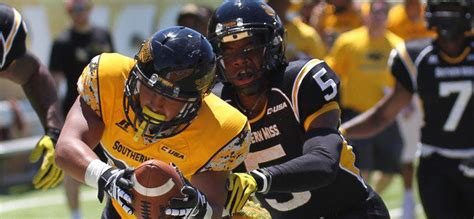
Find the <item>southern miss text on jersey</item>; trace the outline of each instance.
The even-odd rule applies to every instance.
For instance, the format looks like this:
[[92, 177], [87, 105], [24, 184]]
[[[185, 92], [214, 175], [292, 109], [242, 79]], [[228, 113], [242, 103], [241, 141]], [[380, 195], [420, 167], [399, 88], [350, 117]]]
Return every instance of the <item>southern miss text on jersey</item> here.
[[1, 27], [0, 34], [0, 70], [4, 70], [16, 59], [23, 55], [26, 51], [26, 47], [25, 42], [27, 31], [26, 26], [23, 21], [22, 17], [19, 12], [15, 9], [7, 5], [0, 3], [0, 23]]
[[471, 131], [474, 130], [474, 57], [474, 37], [468, 37], [467, 42], [470, 46], [465, 49], [459, 57], [455, 58], [450, 58], [440, 53], [440, 52], [433, 40], [429, 39], [412, 41], [405, 44], [400, 44], [392, 53], [393, 58], [392, 62], [392, 73], [403, 86], [411, 92], [418, 92], [423, 104], [424, 114], [424, 125], [422, 128], [422, 143], [438, 147], [450, 149], [459, 149], [472, 148], [474, 145], [474, 136]]
[[[187, 128], [177, 135], [147, 143], [141, 137], [137, 143], [133, 139], [135, 132], [125, 118], [123, 106], [124, 84], [135, 63], [134, 59], [113, 53], [105, 53], [94, 58], [84, 70], [78, 82], [78, 90], [82, 99], [100, 116], [105, 126], [101, 140], [101, 144], [110, 163], [120, 168], [135, 167], [146, 160], [157, 159], [167, 163], [172, 162], [176, 164], [187, 178], [194, 174], [204, 171], [228, 171], [233, 169], [243, 161], [248, 151], [250, 140], [250, 127], [245, 116], [231, 106], [212, 94], [205, 97], [197, 116]], [[113, 199], [113, 205], [122, 218], [135, 218], [126, 214]]]
[[[266, 108], [260, 115], [250, 121], [252, 129], [252, 142], [249, 154], [243, 164], [234, 171], [249, 171], [255, 169], [283, 163], [302, 155], [303, 145], [305, 138], [305, 131], [311, 122], [319, 115], [330, 110], [340, 109], [336, 101], [339, 81], [337, 77], [325, 62], [314, 59], [309, 61], [299, 61], [290, 63], [284, 75], [272, 82], [272, 86]], [[361, 204], [367, 196], [366, 186], [359, 176], [359, 171], [354, 165], [355, 157], [350, 146], [345, 144], [342, 148], [339, 171], [333, 184], [315, 190], [293, 193], [270, 193], [266, 195], [256, 194], [263, 206], [271, 212], [273, 218], [306, 218], [310, 215], [323, 215], [329, 212], [333, 212], [339, 208], [344, 208]], [[221, 97], [233, 105], [239, 106], [233, 98], [235, 97], [230, 88], [225, 85], [221, 91], [214, 92], [221, 93]], [[290, 176], [288, 180], [292, 180]]]

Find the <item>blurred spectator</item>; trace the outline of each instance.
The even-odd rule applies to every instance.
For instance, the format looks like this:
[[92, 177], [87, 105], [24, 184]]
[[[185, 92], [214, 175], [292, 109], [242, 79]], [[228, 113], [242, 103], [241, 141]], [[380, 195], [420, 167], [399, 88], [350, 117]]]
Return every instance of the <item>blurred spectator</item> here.
[[299, 13], [301, 16], [302, 21], [315, 29], [321, 38], [322, 37], [324, 41], [324, 38], [325, 34], [323, 29], [323, 25], [318, 25], [318, 19], [320, 19], [324, 10], [326, 6], [326, 2], [323, 0], [303, 0], [302, 4], [299, 10]]
[[[55, 39], [52, 49], [50, 61], [50, 71], [60, 80], [64, 80], [67, 85], [67, 91], [62, 105], [65, 116], [79, 95], [76, 89], [76, 83], [84, 68], [90, 61], [95, 56], [105, 52], [112, 52], [114, 49], [109, 31], [93, 25], [90, 22], [90, 13], [93, 6], [92, 0], [66, 0], [65, 8], [71, 19], [71, 26], [69, 27]], [[79, 193], [79, 182], [66, 175], [64, 183], [68, 204], [73, 219], [77, 219], [82, 218], [79, 208], [78, 191]], [[100, 147], [95, 148], [100, 149]]]
[[303, 0], [302, 3], [301, 7], [299, 11], [301, 18], [303, 22], [309, 25], [311, 25], [311, 19], [313, 11], [317, 5], [321, 3], [321, 0]]
[[398, 4], [391, 8], [388, 15], [387, 26], [388, 29], [406, 41], [416, 39], [435, 36], [435, 32], [428, 30], [425, 22], [424, 15], [425, 8], [421, 1], [422, 0], [404, 0], [403, 4]]
[[[422, 115], [420, 105], [417, 101], [417, 98], [413, 98], [412, 103], [400, 113], [397, 119], [398, 124], [400, 128], [404, 144], [402, 158], [402, 165], [401, 170], [403, 177], [405, 192], [402, 206], [403, 210], [402, 219], [411, 219], [415, 218], [415, 203], [412, 190], [414, 168], [413, 166], [413, 162], [415, 158], [416, 151], [420, 136], [420, 129], [422, 121]], [[435, 32], [428, 30], [424, 17], [425, 7], [420, 0], [404, 0], [403, 4], [398, 4], [391, 8], [388, 15], [387, 28], [391, 31], [399, 36], [406, 41], [435, 36]]]
[[327, 0], [327, 4], [323, 4], [324, 8], [318, 18], [317, 17], [316, 29], [325, 31], [323, 37], [327, 45], [329, 49], [338, 36], [343, 33], [361, 26], [363, 22], [362, 21], [362, 17], [359, 8], [354, 4], [353, 0]]
[[285, 54], [288, 60], [308, 59], [313, 58], [322, 59], [326, 55], [327, 51], [324, 43], [319, 35], [314, 28], [306, 24], [302, 21], [300, 17], [288, 18], [288, 11], [291, 5], [290, 0], [269, 0], [268, 3], [275, 11], [278, 15], [283, 23], [285, 28], [287, 32], [287, 39], [286, 52]]
[[413, 164], [416, 156], [417, 146], [420, 140], [420, 130], [423, 121], [422, 116], [423, 116], [420, 101], [419, 103], [418, 95], [414, 95], [411, 103], [401, 111], [397, 117], [397, 121], [403, 142], [403, 150], [401, 162], [401, 171], [403, 178], [403, 183], [405, 191], [402, 206], [402, 215], [401, 219], [415, 219], [415, 202], [412, 188], [413, 186], [414, 168]]
[[[340, 35], [326, 60], [340, 77], [341, 81], [341, 94], [342, 120], [345, 121], [365, 111], [371, 107], [386, 95], [389, 89], [393, 86], [394, 80], [389, 71], [387, 64], [390, 52], [397, 44], [402, 42], [401, 38], [386, 30], [386, 22], [389, 5], [383, 0], [376, 0], [368, 6], [368, 13], [364, 15], [365, 25], [356, 29]], [[363, 177], [369, 182], [369, 175], [372, 170], [378, 170], [382, 172], [381, 177], [375, 180], [375, 188], [376, 192], [382, 192], [391, 181], [393, 175], [399, 171], [400, 158], [402, 149], [402, 143], [397, 124], [393, 123], [378, 135], [365, 139], [352, 141], [357, 154], [360, 158], [358, 165], [361, 169]]]
[[192, 3], [190, 3], [183, 6], [180, 11], [177, 18], [177, 25], [188, 27], [193, 29], [197, 31], [207, 37], [207, 28], [208, 22], [212, 14], [213, 10], [210, 8]]

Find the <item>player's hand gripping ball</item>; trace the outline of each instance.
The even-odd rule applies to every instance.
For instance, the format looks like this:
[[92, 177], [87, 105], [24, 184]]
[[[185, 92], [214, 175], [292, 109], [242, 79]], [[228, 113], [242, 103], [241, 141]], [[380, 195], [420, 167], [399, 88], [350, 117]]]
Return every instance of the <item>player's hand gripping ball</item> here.
[[135, 216], [140, 219], [143, 218], [170, 218], [165, 215], [164, 211], [168, 205], [171, 198], [184, 196], [179, 192], [183, 185], [180, 177], [173, 167], [159, 160], [150, 160], [143, 163], [135, 169], [132, 179], [134, 186], [132, 190], [133, 199], [132, 202]]

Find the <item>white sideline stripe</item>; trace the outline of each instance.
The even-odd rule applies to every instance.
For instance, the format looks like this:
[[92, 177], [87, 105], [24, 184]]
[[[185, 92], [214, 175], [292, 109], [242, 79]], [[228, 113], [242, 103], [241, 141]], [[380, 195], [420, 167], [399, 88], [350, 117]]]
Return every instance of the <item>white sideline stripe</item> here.
[[[24, 209], [56, 205], [66, 204], [65, 194], [61, 193], [62, 194], [43, 196], [32, 198], [21, 199], [10, 201], [2, 202], [0, 205], [0, 214], [13, 211]], [[87, 192], [82, 192], [80, 195], [80, 201], [86, 201], [97, 200], [97, 191], [89, 191]]]
[[134, 185], [133, 188], [140, 194], [144, 196], [154, 197], [159, 196], [160, 196], [167, 193], [173, 188], [175, 184], [171, 178], [164, 184], [160, 186], [152, 188], [149, 188], [142, 185], [137, 181], [135, 174], [133, 174], [131, 180], [132, 180]]

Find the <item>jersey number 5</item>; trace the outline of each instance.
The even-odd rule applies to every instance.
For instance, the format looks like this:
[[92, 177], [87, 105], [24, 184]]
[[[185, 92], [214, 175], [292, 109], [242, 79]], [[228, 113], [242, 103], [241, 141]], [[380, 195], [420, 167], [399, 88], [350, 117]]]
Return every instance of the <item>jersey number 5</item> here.
[[331, 78], [326, 81], [323, 81], [322, 78], [327, 72], [328, 71], [324, 68], [321, 68], [318, 72], [313, 75], [313, 78], [318, 84], [321, 88], [322, 92], [323, 91], [329, 88], [332, 88], [332, 90], [330, 94], [326, 94], [324, 97], [326, 101], [329, 101], [335, 97], [337, 93], [337, 86], [334, 80], [332, 79]]
[[[286, 154], [281, 144], [276, 145], [268, 148], [257, 152], [253, 152], [248, 154], [244, 162], [246, 167], [247, 171], [250, 171], [259, 168], [259, 163], [272, 161], [285, 156]], [[279, 202], [275, 199], [265, 199], [266, 202], [273, 208], [279, 211], [290, 211], [301, 206], [305, 204], [311, 199], [311, 194], [308, 190], [303, 192], [292, 193], [290, 194], [294, 197], [289, 200], [284, 202]]]
[[443, 127], [443, 131], [448, 131], [450, 132], [455, 131], [461, 118], [470, 99], [473, 92], [473, 85], [471, 81], [459, 81], [457, 82], [441, 82], [439, 85], [439, 95], [442, 97], [446, 97], [453, 93], [459, 93], [448, 117]]

